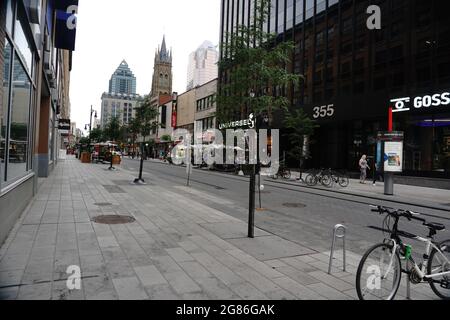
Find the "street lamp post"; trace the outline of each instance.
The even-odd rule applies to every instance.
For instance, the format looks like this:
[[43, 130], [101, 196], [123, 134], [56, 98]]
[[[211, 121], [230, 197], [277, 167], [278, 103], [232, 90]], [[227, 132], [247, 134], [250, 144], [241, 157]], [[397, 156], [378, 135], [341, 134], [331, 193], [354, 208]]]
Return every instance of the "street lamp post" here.
[[[248, 237], [250, 238], [254, 238], [255, 236], [254, 230], [255, 220], [255, 194], [256, 176], [256, 172], [257, 166], [253, 164], [252, 170], [250, 175], [249, 196], [249, 214]], [[256, 96], [254, 91], [252, 90], [250, 93], [250, 97], [252, 101]], [[255, 128], [258, 135], [257, 122], [256, 120], [255, 124]], [[258, 137], [257, 135], [257, 140], [258, 142]]]
[[97, 111], [93, 110], [93, 106], [91, 105], [90, 113], [90, 117], [89, 132], [89, 151], [91, 147], [91, 141], [92, 125], [92, 117], [95, 112], [95, 119], [97, 119]]

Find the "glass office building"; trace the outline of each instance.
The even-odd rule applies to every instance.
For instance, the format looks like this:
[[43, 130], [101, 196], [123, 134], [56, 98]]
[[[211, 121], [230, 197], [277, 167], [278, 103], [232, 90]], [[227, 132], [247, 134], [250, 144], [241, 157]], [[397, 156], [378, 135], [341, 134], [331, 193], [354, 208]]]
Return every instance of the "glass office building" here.
[[[358, 1], [349, 0], [272, 0], [269, 18], [263, 27], [269, 32], [276, 34], [278, 41], [290, 40], [295, 42], [291, 71], [304, 75], [307, 81], [299, 88], [286, 88], [283, 93], [290, 98], [293, 108], [303, 108], [320, 126], [311, 140], [312, 158], [307, 165], [311, 167], [328, 167], [358, 171], [358, 161], [362, 154], [375, 156], [378, 131], [387, 131], [389, 106], [394, 108], [394, 130], [405, 131], [404, 175], [450, 178], [450, 25], [446, 16], [447, 12], [440, 7], [441, 1], [399, 0]], [[237, 25], [249, 25], [254, 11], [254, 0], [223, 0], [221, 16], [221, 43], [227, 42], [229, 32], [234, 32]], [[381, 10], [381, 30], [370, 30], [366, 24], [371, 15], [366, 12], [370, 5], [378, 5]], [[280, 116], [274, 125], [283, 127]], [[228, 53], [221, 51], [221, 58]]]
[[131, 70], [128, 65], [126, 61], [122, 61], [120, 65], [111, 77], [109, 85], [109, 94], [119, 94], [136, 95], [136, 78]]

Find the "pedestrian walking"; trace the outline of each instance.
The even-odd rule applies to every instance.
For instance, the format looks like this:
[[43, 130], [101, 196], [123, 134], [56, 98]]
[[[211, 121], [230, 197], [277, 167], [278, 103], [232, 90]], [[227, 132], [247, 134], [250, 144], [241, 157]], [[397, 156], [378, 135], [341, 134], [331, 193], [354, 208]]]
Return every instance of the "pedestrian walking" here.
[[360, 178], [360, 182], [361, 184], [365, 184], [367, 177], [367, 170], [370, 170], [370, 168], [368, 164], [367, 157], [366, 155], [363, 155], [359, 162], [359, 165], [361, 173]]
[[374, 173], [374, 177], [373, 186], [376, 186], [376, 182], [382, 180], [380, 181], [384, 182], [384, 179], [380, 163], [376, 162], [375, 164]]

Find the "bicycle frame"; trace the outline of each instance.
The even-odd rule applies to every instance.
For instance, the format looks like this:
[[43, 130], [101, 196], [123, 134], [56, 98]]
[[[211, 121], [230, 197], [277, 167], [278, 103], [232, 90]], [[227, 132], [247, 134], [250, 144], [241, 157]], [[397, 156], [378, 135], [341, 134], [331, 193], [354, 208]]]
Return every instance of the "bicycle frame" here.
[[[450, 271], [438, 273], [426, 274], [426, 269], [428, 265], [430, 255], [433, 249], [442, 257], [445, 263], [450, 265], [450, 262], [445, 255], [444, 255], [439, 247], [435, 245], [431, 239], [430, 239], [417, 236], [413, 238], [413, 239], [427, 244], [425, 254], [426, 260], [425, 258], [422, 264], [422, 269], [420, 269], [416, 262], [412, 258], [410, 259], [414, 264], [414, 268], [417, 273], [422, 281], [426, 281], [429, 282], [434, 280], [432, 279], [443, 276], [450, 275]], [[393, 252], [396, 253], [399, 248], [404, 245], [400, 242], [400, 246], [395, 239], [385, 239], [393, 243]], [[388, 268], [383, 278], [387, 278], [387, 276], [390, 272], [392, 268], [395, 258], [395, 254], [393, 254]], [[393, 236], [398, 237], [398, 235], [396, 234]]]

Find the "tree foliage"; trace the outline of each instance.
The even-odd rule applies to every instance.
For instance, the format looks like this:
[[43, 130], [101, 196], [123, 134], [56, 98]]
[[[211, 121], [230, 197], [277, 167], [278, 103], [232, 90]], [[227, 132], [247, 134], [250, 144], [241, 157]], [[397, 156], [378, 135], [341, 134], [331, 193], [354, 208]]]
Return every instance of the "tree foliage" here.
[[90, 134], [90, 138], [91, 142], [97, 143], [105, 141], [104, 140], [104, 131], [100, 128], [93, 128]]
[[255, 116], [268, 115], [270, 119], [274, 111], [281, 109], [286, 111], [291, 103], [283, 91], [292, 86], [298, 86], [303, 78], [301, 75], [290, 73], [289, 68], [295, 46], [293, 42], [287, 41], [276, 43], [276, 36], [265, 32], [263, 26], [268, 19], [270, 4], [269, 0], [255, 0], [256, 14], [249, 26], [242, 25], [238, 26], [236, 32], [228, 33], [222, 47], [223, 57], [219, 63], [222, 77], [217, 100], [218, 110], [216, 114], [219, 121], [224, 122], [232, 120], [244, 110], [248, 108]]
[[288, 154], [294, 158], [303, 161], [311, 156], [305, 152], [305, 136], [309, 136], [313, 135], [314, 131], [318, 126], [314, 120], [310, 119], [306, 113], [301, 109], [296, 110], [292, 111], [286, 113], [284, 121], [285, 128], [289, 130], [289, 139], [292, 146]]
[[110, 141], [116, 141], [120, 138], [121, 132], [121, 126], [118, 117], [112, 117], [107, 124], [104, 130], [104, 137], [108, 139], [110, 139]]
[[133, 130], [135, 130], [143, 137], [143, 141], [145, 141], [147, 136], [149, 136], [153, 130], [159, 127], [160, 125], [158, 122], [157, 118], [159, 114], [157, 107], [153, 106], [151, 102], [151, 97], [147, 94], [141, 102], [138, 107], [135, 108], [136, 112], [136, 116], [133, 122]]

